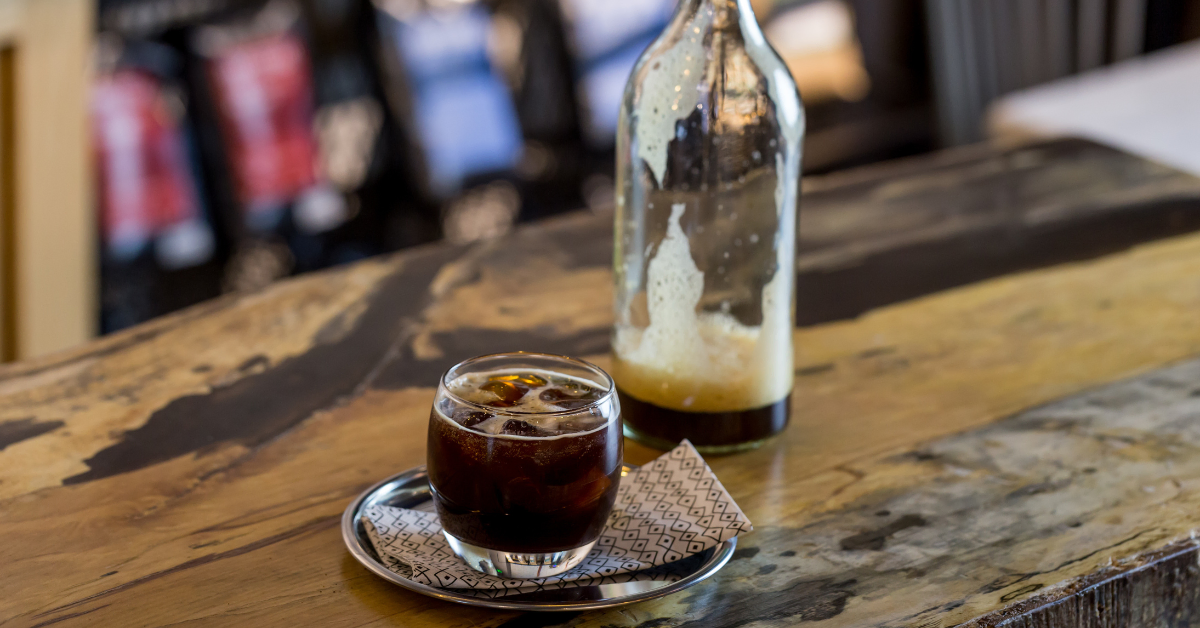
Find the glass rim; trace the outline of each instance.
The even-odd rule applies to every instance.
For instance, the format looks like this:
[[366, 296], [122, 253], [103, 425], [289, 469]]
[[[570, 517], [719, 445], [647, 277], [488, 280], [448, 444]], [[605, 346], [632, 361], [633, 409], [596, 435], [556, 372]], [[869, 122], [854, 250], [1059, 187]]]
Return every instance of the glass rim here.
[[[616, 383], [608, 373], [593, 363], [578, 358], [557, 354], [538, 352], [514, 351], [480, 355], [460, 361], [445, 371], [439, 382], [439, 392], [458, 403], [499, 416], [564, 416], [584, 413], [614, 398], [616, 394]], [[450, 374], [460, 367], [485, 360], [510, 357], [515, 358], [526, 357], [541, 358], [571, 363], [601, 376], [606, 389], [600, 398], [574, 409], [551, 411], [519, 411], [508, 408], [501, 408], [478, 403], [465, 399], [453, 392], [448, 384]], [[609, 422], [613, 417], [608, 417]], [[613, 416], [619, 416], [618, 412]]]

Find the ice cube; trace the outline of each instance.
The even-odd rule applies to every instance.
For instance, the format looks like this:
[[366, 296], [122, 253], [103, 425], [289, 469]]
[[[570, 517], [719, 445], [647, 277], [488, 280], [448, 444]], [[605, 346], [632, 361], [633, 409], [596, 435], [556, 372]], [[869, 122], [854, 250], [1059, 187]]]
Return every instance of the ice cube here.
[[546, 379], [534, 373], [520, 373], [514, 374], [495, 375], [488, 378], [488, 381], [503, 381], [523, 384], [531, 388], [535, 388], [543, 386], [548, 383]]
[[606, 423], [607, 419], [600, 416], [581, 415], [583, 416], [572, 416], [559, 422], [557, 426], [559, 433], [575, 433], [589, 431], [600, 427]]
[[471, 428], [494, 416], [486, 412], [471, 410], [464, 408], [456, 409], [452, 415], [452, 419], [464, 427]]
[[516, 405], [524, 396], [529, 389], [524, 383], [513, 381], [498, 381], [490, 381], [482, 385], [480, 389], [494, 394], [497, 398], [492, 401], [486, 402], [486, 405], [497, 407], [510, 407]]
[[541, 430], [528, 422], [516, 419], [508, 419], [502, 426], [500, 433], [508, 435], [531, 436], [536, 436], [543, 435]]
[[600, 391], [594, 387], [575, 381], [571, 381], [560, 387], [567, 393], [576, 397], [588, 397], [594, 399], [598, 399], [600, 395]]
[[572, 506], [581, 510], [593, 509], [596, 501], [603, 499], [611, 484], [611, 480], [598, 469], [591, 469], [585, 481], [573, 485], [574, 495]]
[[543, 401], [554, 405], [566, 410], [576, 409], [589, 405], [600, 398], [600, 393], [596, 389], [578, 384], [572, 385], [568, 384], [558, 387], [546, 389], [540, 393], [539, 398]]

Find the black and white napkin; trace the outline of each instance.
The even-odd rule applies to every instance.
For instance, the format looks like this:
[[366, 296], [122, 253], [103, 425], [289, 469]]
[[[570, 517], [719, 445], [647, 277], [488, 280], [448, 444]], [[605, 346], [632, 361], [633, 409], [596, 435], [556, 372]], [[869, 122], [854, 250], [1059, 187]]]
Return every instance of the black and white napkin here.
[[578, 567], [558, 576], [536, 579], [505, 579], [476, 572], [453, 553], [444, 536], [436, 513], [374, 505], [363, 514], [364, 526], [376, 551], [389, 569], [412, 581], [440, 588], [472, 590], [472, 594], [490, 598], [520, 592], [647, 580], [674, 581], [695, 570], [685, 559], [752, 530], [752, 525], [689, 441], [685, 441], [671, 451], [622, 478], [614, 508], [592, 551]]

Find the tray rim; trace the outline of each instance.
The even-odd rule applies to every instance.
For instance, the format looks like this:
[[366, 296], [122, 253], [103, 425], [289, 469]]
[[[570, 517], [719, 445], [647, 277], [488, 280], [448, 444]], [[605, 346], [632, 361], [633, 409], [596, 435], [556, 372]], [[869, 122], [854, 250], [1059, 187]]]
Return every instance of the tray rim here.
[[[734, 537], [714, 547], [713, 555], [695, 572], [673, 583], [648, 591], [600, 600], [554, 602], [550, 601], [504, 601], [503, 597], [488, 599], [456, 594], [450, 590], [437, 588], [411, 581], [389, 570], [364, 549], [356, 531], [356, 525], [364, 503], [386, 485], [405, 479], [413, 479], [426, 473], [426, 465], [421, 465], [380, 480], [353, 499], [344, 511], [341, 520], [341, 532], [344, 543], [352, 556], [376, 576], [408, 590], [451, 603], [492, 609], [542, 612], [553, 611], [582, 611], [616, 607], [666, 596], [686, 589], [712, 576], [730, 560], [736, 548], [738, 538]], [[626, 472], [638, 469], [630, 465], [623, 465]]]

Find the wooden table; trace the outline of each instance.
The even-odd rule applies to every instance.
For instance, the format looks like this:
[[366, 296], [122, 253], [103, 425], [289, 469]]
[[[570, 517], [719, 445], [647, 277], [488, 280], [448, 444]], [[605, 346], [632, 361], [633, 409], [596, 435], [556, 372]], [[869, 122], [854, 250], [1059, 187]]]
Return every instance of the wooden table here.
[[[281, 283], [261, 293], [224, 298], [57, 355], [3, 368], [0, 386], [0, 626], [252, 625], [257, 626], [778, 626], [822, 620], [821, 626], [1174, 626], [1200, 620], [1200, 572], [1194, 531], [1200, 528], [1200, 346], [1200, 234], [1200, 180], [1084, 141], [1060, 141], [1008, 150], [979, 147], [805, 181], [794, 422], [783, 436], [753, 452], [710, 459], [710, 464], [755, 524], [729, 565], [712, 579], [672, 597], [607, 612], [549, 615], [497, 613], [445, 604], [391, 586], [359, 567], [342, 547], [337, 518], [351, 498], [380, 477], [423, 463], [427, 415], [437, 376], [467, 355], [520, 348], [581, 355], [605, 365], [610, 315], [610, 217], [581, 215], [535, 224], [493, 245], [427, 247]], [[630, 444], [627, 458], [641, 464], [658, 453]]]

